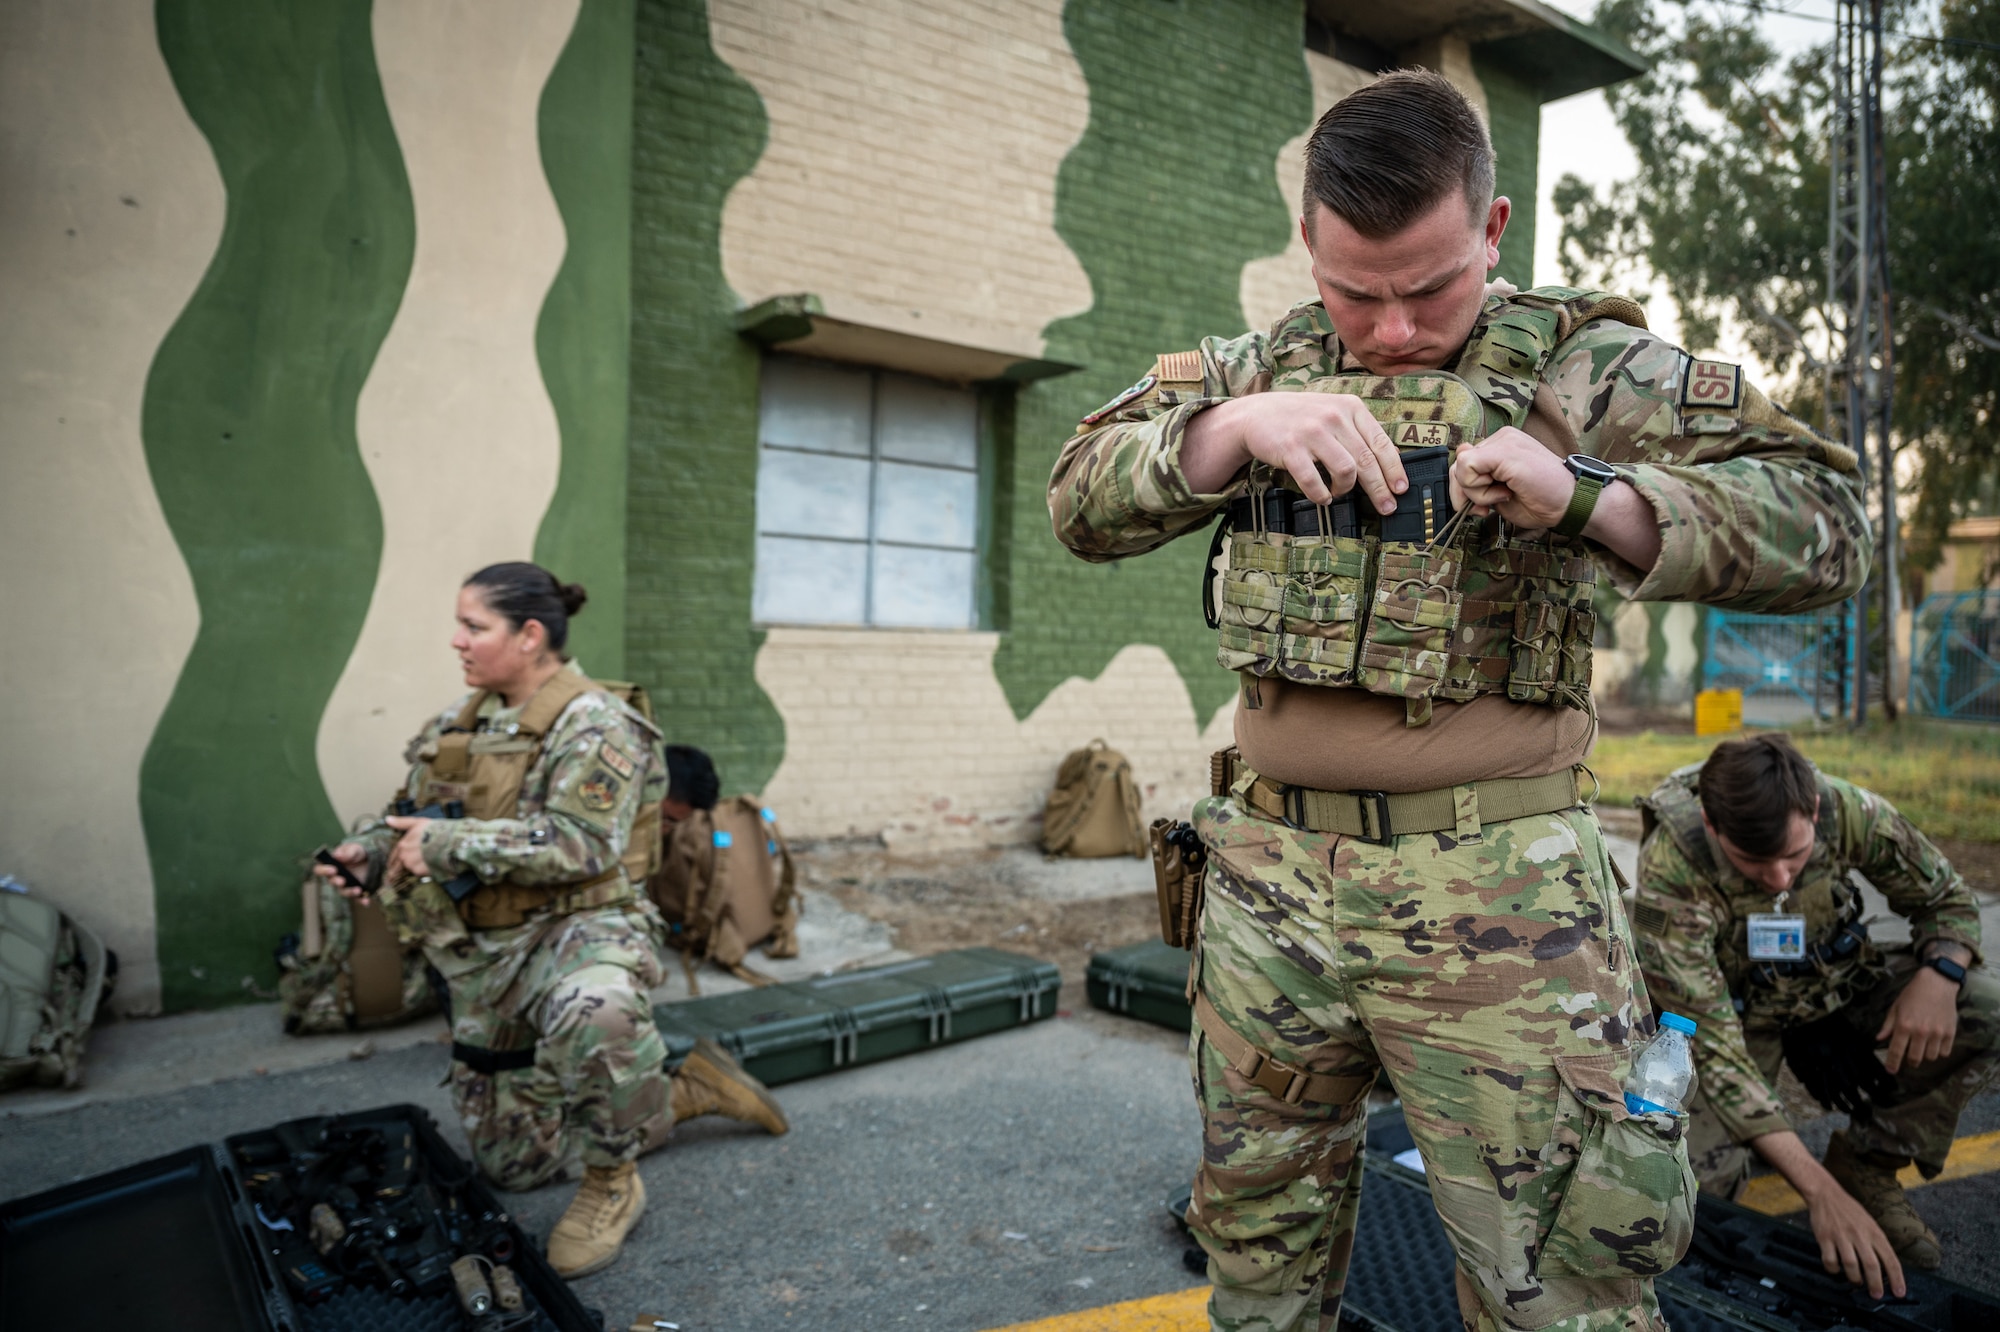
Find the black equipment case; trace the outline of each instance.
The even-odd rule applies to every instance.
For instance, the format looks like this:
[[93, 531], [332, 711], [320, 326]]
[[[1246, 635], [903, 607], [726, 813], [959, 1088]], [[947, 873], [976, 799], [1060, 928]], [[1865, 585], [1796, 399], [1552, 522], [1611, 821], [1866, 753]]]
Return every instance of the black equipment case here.
[[1190, 1030], [1193, 1012], [1185, 993], [1191, 953], [1156, 939], [1094, 954], [1087, 968], [1087, 991], [1089, 1002], [1099, 1009], [1128, 1015], [1180, 1031]]
[[[141, 1163], [0, 1205], [0, 1332], [66, 1328], [121, 1328], [232, 1332], [598, 1332], [602, 1319], [581, 1304], [466, 1162], [443, 1140], [427, 1112], [407, 1103], [354, 1114], [301, 1119]], [[511, 1269], [525, 1298], [517, 1312], [495, 1307], [479, 1318], [463, 1311], [449, 1267], [452, 1260], [470, 1252]], [[324, 1201], [342, 1221], [344, 1236], [323, 1253], [310, 1239], [312, 1203]]]
[[1024, 1025], [1053, 1016], [1061, 977], [1051, 963], [996, 949], [966, 948], [915, 959], [724, 995], [657, 1004], [654, 1018], [668, 1046], [670, 1065], [677, 1066], [701, 1036], [715, 1039], [766, 1085], [776, 1085]]

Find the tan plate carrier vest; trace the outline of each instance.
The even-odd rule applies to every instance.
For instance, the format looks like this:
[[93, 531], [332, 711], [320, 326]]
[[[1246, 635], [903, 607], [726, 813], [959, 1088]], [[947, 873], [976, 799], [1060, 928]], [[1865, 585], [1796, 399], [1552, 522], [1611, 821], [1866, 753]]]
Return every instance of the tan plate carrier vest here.
[[[1447, 522], [1426, 542], [1386, 541], [1368, 530], [1380, 521], [1362, 504], [1364, 535], [1338, 536], [1324, 507], [1315, 535], [1264, 530], [1264, 493], [1288, 479], [1264, 464], [1253, 464], [1250, 474], [1252, 524], [1227, 533], [1228, 558], [1215, 608], [1219, 663], [1246, 678], [1275, 677], [1311, 686], [1361, 689], [1406, 699], [1410, 725], [1427, 724], [1433, 699], [1464, 701], [1497, 692], [1518, 703], [1587, 708], [1595, 618], [1591, 607], [1596, 568], [1582, 543], [1512, 536], [1498, 516]], [[1454, 370], [1385, 377], [1339, 370], [1334, 330], [1318, 302], [1291, 311], [1271, 332], [1272, 390], [1353, 394], [1363, 400], [1400, 449], [1462, 445], [1527, 421], [1544, 368], [1558, 345], [1589, 319], [1610, 318], [1644, 328], [1643, 311], [1624, 297], [1547, 286], [1487, 304]]]
[[[414, 790], [407, 795], [420, 806], [447, 800], [461, 800], [467, 819], [515, 819], [522, 785], [549, 732], [568, 706], [584, 693], [614, 690], [566, 669], [547, 681], [527, 702], [517, 720], [500, 729], [478, 730], [479, 712], [489, 692], [475, 692], [437, 741], [435, 755], [426, 759]], [[493, 929], [518, 925], [534, 912], [549, 907], [556, 916], [633, 900], [637, 890], [658, 866], [660, 857], [660, 810], [657, 802], [647, 802], [640, 810], [619, 865], [591, 879], [569, 884], [484, 884], [457, 904], [461, 915], [471, 929]]]

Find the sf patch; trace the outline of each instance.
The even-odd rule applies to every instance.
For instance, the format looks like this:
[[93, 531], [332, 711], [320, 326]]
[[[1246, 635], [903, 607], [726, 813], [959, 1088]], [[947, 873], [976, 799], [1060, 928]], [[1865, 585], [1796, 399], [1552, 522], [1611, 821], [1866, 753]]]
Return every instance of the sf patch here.
[[1159, 378], [1149, 373], [1105, 404], [1082, 418], [1081, 425], [1094, 426], [1104, 418], [1141, 397], [1157, 385]]
[[579, 799], [586, 808], [598, 812], [605, 812], [614, 808], [622, 787], [620, 780], [601, 766], [591, 771], [579, 788]]
[[1681, 388], [1680, 403], [1683, 410], [1691, 412], [1730, 412], [1736, 410], [1741, 400], [1741, 370], [1739, 366], [1718, 361], [1691, 360]]

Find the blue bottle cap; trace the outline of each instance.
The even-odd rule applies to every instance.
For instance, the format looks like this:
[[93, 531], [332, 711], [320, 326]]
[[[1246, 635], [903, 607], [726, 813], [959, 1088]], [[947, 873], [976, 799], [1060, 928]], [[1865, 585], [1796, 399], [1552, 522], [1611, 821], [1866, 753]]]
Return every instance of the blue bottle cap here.
[[715, 830], [713, 834], [713, 844], [720, 848], [729, 848], [734, 840], [729, 832], [721, 830]]
[[767, 822], [775, 822], [775, 813], [767, 807], [760, 810], [761, 817]]
[[1661, 1024], [1666, 1027], [1692, 1036], [1697, 1030], [1697, 1023], [1680, 1015], [1669, 1012], [1662, 1015]]

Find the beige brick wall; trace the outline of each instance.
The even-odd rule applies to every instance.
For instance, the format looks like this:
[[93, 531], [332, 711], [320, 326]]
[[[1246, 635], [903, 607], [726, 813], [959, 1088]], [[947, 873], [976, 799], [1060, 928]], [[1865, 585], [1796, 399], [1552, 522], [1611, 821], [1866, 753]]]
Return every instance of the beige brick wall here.
[[946, 7], [917, 0], [713, 0], [710, 25], [715, 48], [761, 95], [769, 118], [769, 142], [754, 170], [732, 191], [723, 213], [722, 250], [726, 279], [746, 304], [795, 291], [818, 294], [832, 316], [875, 327], [1027, 357], [1040, 356], [1045, 324], [1091, 305], [1089, 279], [1053, 227], [1056, 172], [1088, 122], [1085, 81], [1062, 33], [1060, 0], [967, 0]]
[[1207, 755], [1231, 741], [1234, 700], [1208, 719], [1197, 719], [1179, 676], [1164, 653], [1152, 646], [1126, 647], [1094, 681], [1071, 677], [1025, 719], [1015, 719], [992, 669], [998, 634], [773, 628], [757, 659], [756, 676], [786, 721], [786, 756], [763, 794], [790, 835], [806, 837], [880, 836], [899, 848], [1032, 842], [1039, 834], [1040, 812], [1063, 754], [1100, 736], [1129, 758], [1144, 797], [1145, 818], [1183, 812], [1207, 790]]

